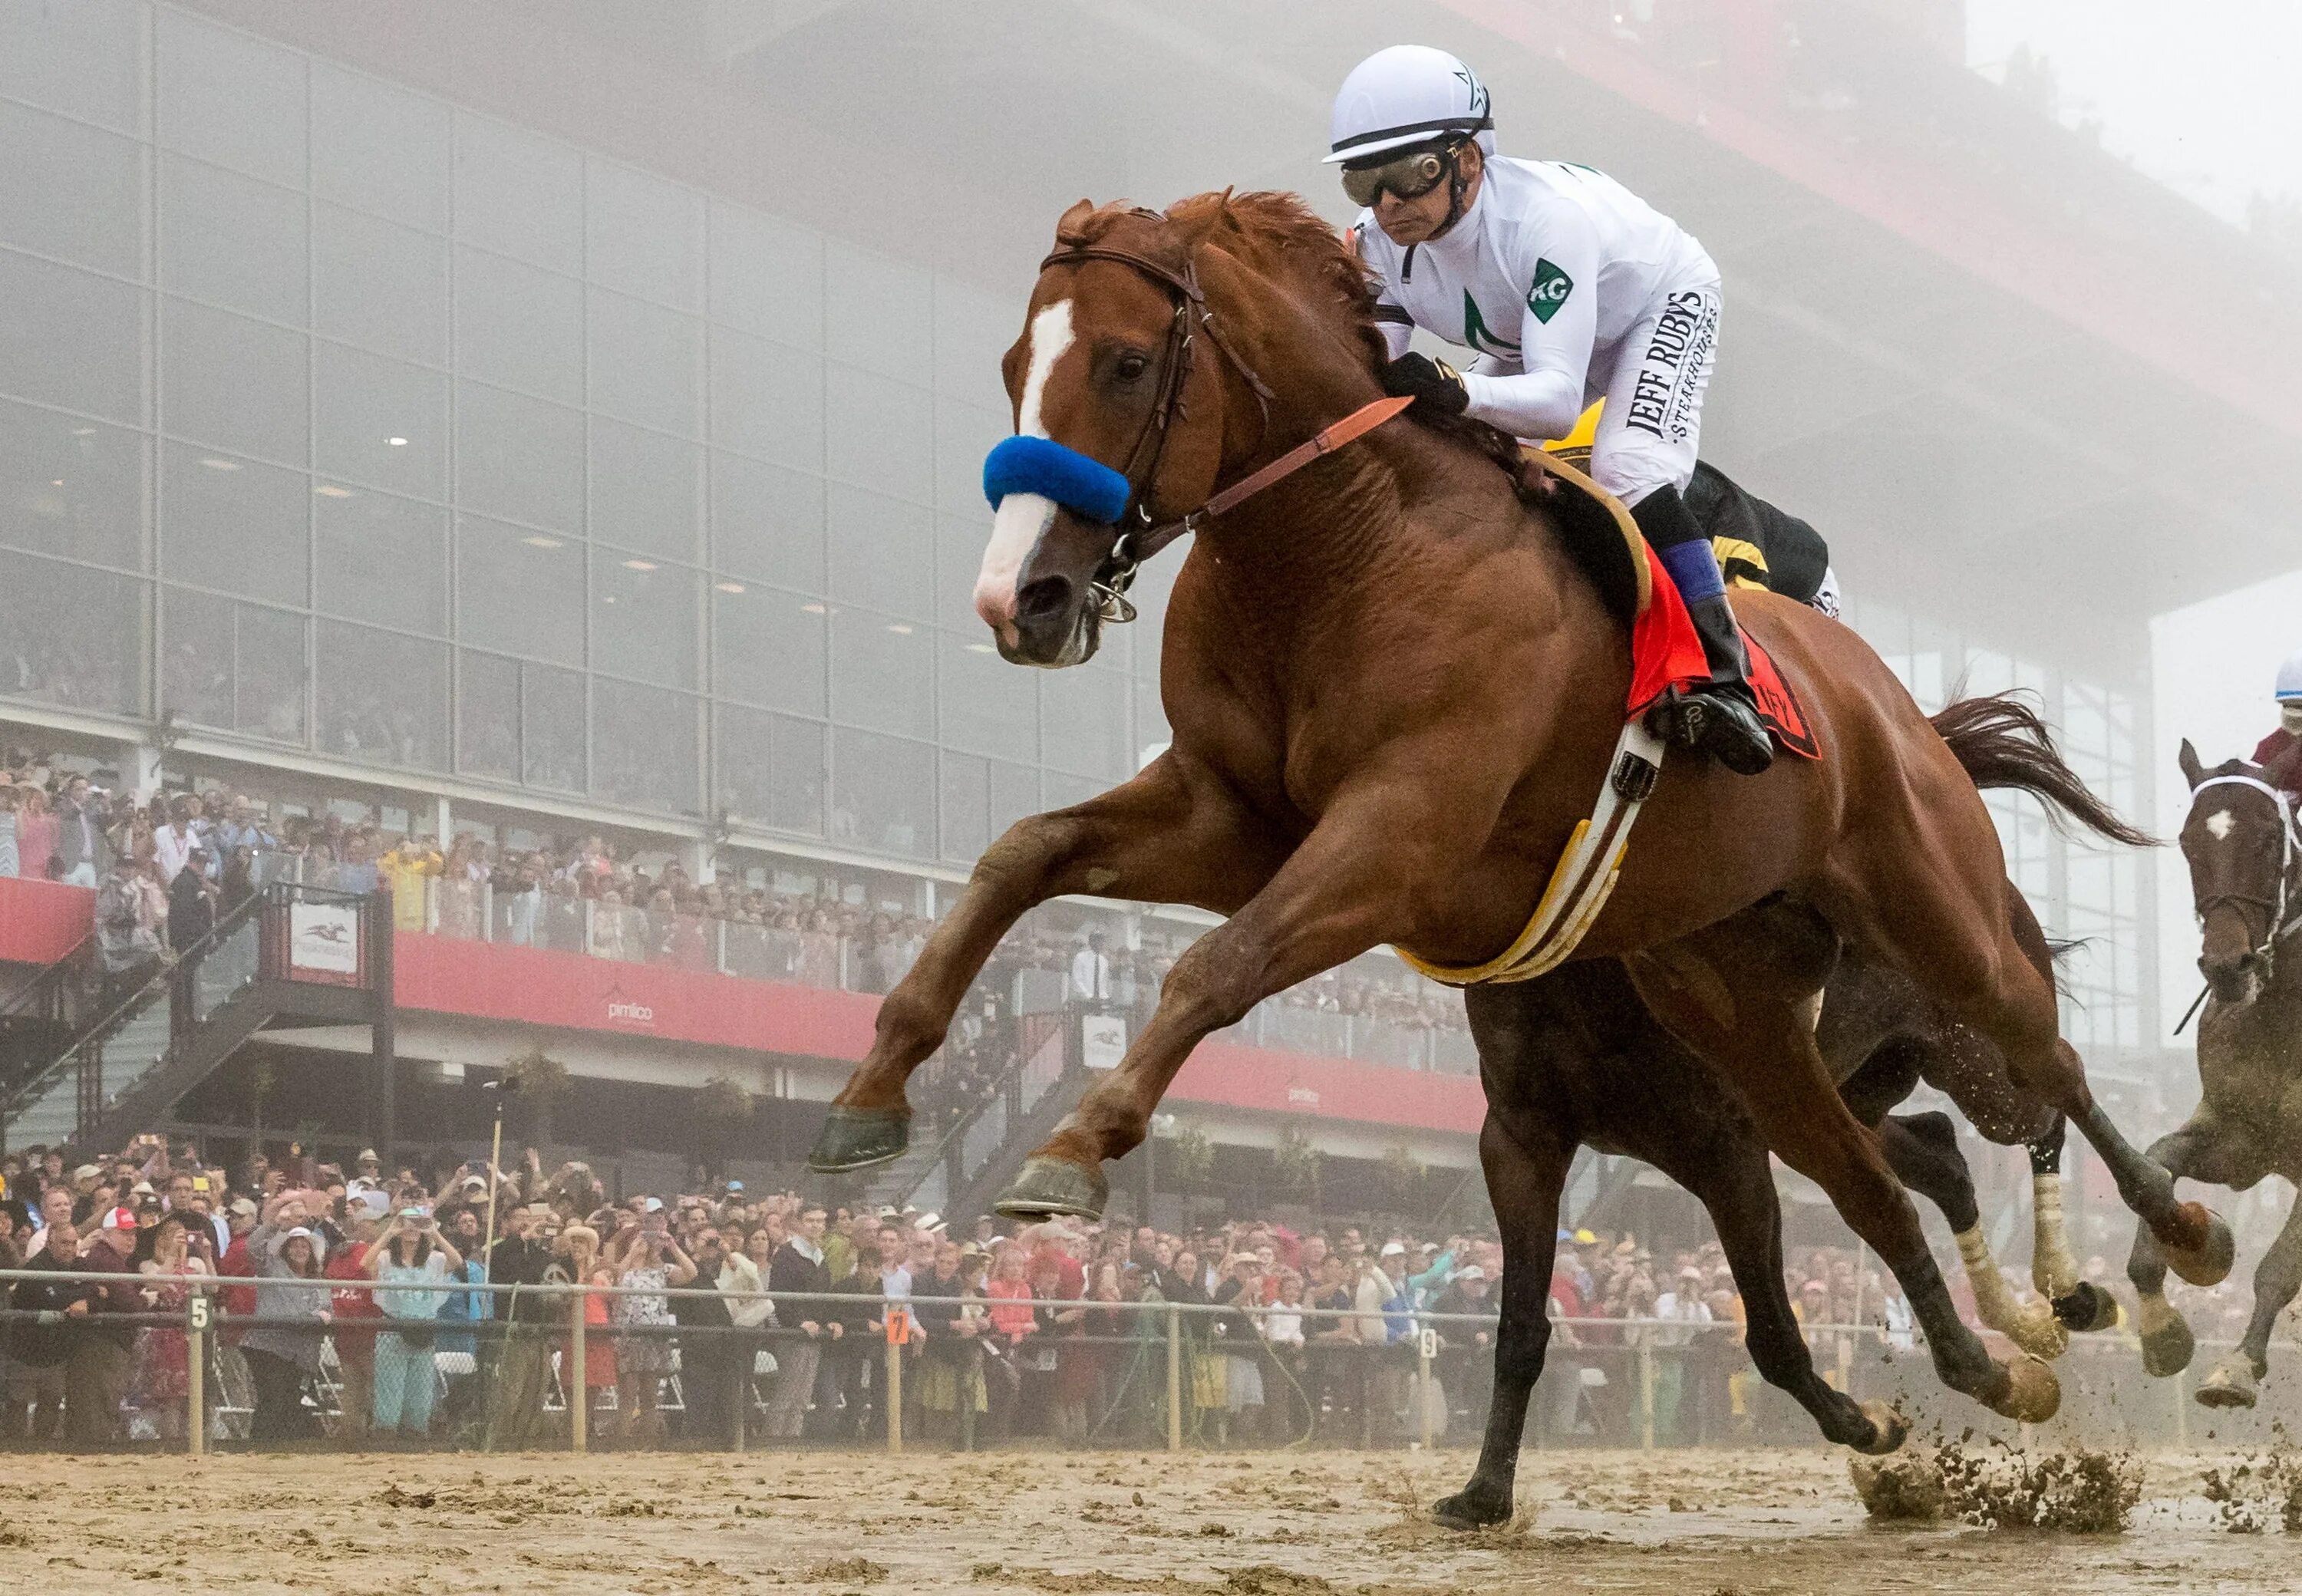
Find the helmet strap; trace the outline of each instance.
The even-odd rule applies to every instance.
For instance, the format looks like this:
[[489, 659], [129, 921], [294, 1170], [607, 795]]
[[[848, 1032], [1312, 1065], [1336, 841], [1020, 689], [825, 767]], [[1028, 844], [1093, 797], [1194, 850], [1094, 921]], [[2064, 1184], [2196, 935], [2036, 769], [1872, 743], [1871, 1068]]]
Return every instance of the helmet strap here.
[[1468, 185], [1461, 169], [1460, 154], [1464, 140], [1458, 139], [1448, 147], [1443, 156], [1448, 165], [1449, 206], [1446, 221], [1432, 235], [1434, 239], [1445, 236], [1462, 216], [1464, 197]]

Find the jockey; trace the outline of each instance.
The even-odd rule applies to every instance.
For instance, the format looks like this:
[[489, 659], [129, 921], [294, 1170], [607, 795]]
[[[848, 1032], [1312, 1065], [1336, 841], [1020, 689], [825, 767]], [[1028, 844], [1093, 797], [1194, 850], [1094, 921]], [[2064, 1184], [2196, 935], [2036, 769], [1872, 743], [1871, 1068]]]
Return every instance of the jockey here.
[[2282, 664], [2276, 677], [2275, 697], [2280, 711], [2280, 726], [2260, 743], [2254, 753], [2253, 762], [2263, 769], [2264, 780], [2282, 792], [2302, 797], [2302, 652], [2297, 652]]
[[[1749, 685], [1747, 659], [1707, 533], [1683, 497], [1696, 470], [1701, 405], [1710, 372], [1721, 308], [1720, 273], [1696, 239], [1609, 178], [1582, 165], [1496, 157], [1489, 91], [1459, 59], [1438, 49], [1401, 45], [1378, 52], [1351, 71], [1334, 103], [1329, 164], [1341, 164], [1344, 189], [1364, 209], [1354, 229], [1362, 257], [1381, 280], [1376, 309], [1392, 356], [1382, 374], [1387, 391], [1415, 398], [1415, 410], [1473, 416], [1530, 441], [1567, 434], [1592, 396], [1606, 398], [1591, 454], [1591, 475], [1625, 503], [1680, 592], [1705, 648], [1711, 680], [1657, 710], [1651, 728], [1744, 775], [1767, 769], [1774, 752]], [[1478, 356], [1462, 373], [1407, 349], [1418, 326]]]

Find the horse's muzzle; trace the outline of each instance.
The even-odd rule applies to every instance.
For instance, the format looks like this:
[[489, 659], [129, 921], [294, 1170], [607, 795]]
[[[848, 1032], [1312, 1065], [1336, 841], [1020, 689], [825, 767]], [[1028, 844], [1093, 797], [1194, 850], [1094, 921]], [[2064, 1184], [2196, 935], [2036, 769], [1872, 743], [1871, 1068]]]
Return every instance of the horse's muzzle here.
[[2244, 1006], [2256, 1000], [2267, 980], [2267, 960], [2258, 952], [2250, 950], [2234, 957], [2202, 957], [2198, 964], [2210, 993], [2219, 1003], [2231, 1006]]
[[1033, 578], [1019, 590], [1012, 622], [1016, 640], [1012, 645], [1004, 635], [994, 634], [1002, 657], [1012, 662], [1054, 669], [1081, 663], [1094, 655], [1099, 644], [1099, 613], [1088, 592], [1068, 576], [1052, 574]]

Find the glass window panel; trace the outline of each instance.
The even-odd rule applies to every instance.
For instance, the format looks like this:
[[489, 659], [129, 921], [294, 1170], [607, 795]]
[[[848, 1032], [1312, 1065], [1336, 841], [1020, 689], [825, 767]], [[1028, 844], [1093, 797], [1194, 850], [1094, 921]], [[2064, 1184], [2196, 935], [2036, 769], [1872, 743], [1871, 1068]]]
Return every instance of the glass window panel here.
[[586, 194], [587, 274], [591, 281], [618, 290], [691, 310], [702, 308], [702, 203], [700, 195], [650, 173], [597, 158], [589, 161]]
[[592, 760], [594, 793], [613, 802], [661, 811], [697, 812], [697, 701], [690, 696], [594, 676]]
[[162, 157], [159, 229], [161, 287], [203, 300], [300, 327], [308, 320], [307, 200], [300, 193], [169, 153]]
[[722, 578], [713, 592], [714, 692], [717, 695], [820, 717], [825, 711], [827, 648], [825, 607], [817, 601], [782, 590]]
[[934, 289], [934, 382], [937, 393], [973, 405], [1004, 411], [1006, 404], [1002, 371], [1004, 356], [1023, 329], [1023, 305], [1012, 298], [991, 295], [939, 274]]
[[446, 363], [447, 247], [442, 241], [397, 224], [323, 204], [314, 206], [314, 323], [315, 331], [391, 355], [434, 365]]
[[160, 506], [161, 573], [175, 580], [299, 607], [307, 603], [310, 485], [305, 475], [172, 441], [164, 445]]
[[940, 634], [940, 735], [947, 745], [1025, 762], [1036, 762], [1038, 756], [1038, 705], [1041, 673], [999, 659], [987, 630], [979, 623], [970, 630]]
[[988, 761], [945, 750], [942, 754], [939, 813], [942, 858], [962, 862], [975, 860], [988, 844], [987, 817]]
[[823, 365], [820, 358], [723, 329], [713, 329], [710, 340], [711, 442], [796, 468], [816, 473], [823, 468]]
[[928, 628], [897, 617], [856, 609], [840, 608], [831, 617], [831, 676], [834, 720], [924, 738], [934, 735], [932, 637]]
[[1107, 784], [1051, 771], [1045, 772], [1043, 782], [1045, 810], [1050, 811], [1068, 808], [1085, 802], [1100, 795], [1108, 789]]
[[926, 508], [834, 483], [827, 491], [832, 592], [836, 597], [923, 618], [932, 611], [935, 517]]
[[1128, 677], [1118, 672], [1090, 665], [1046, 674], [1041, 687], [1043, 760], [1053, 769], [1116, 783], [1133, 773], [1132, 748], [1127, 721], [1130, 695]]
[[1036, 767], [990, 761], [988, 833], [995, 841], [1018, 821], [1042, 811], [1040, 772]]
[[737, 819], [785, 831], [820, 836], [824, 829], [827, 733], [821, 724], [732, 705], [720, 705], [717, 711], [717, 743], [719, 775], [718, 806]]
[[576, 276], [583, 270], [582, 163], [576, 151], [537, 135], [480, 116], [459, 113], [457, 121], [454, 184], [455, 229], [459, 238]]
[[583, 288], [579, 282], [505, 257], [458, 248], [455, 259], [456, 361], [458, 373], [574, 405], [584, 400]]
[[125, 276], [143, 275], [144, 170], [142, 147], [131, 139], [0, 100], [0, 146], [9, 155], [0, 165], [0, 241]]
[[974, 610], [973, 592], [990, 534], [991, 518], [989, 508], [979, 497], [977, 515], [938, 515], [936, 519], [936, 564], [933, 615], [939, 623], [957, 632], [980, 634], [974, 641], [982, 641], [988, 632]]
[[586, 783], [585, 678], [578, 673], [530, 661], [522, 664], [522, 778], [527, 785], [571, 792], [584, 792]]
[[146, 443], [140, 435], [122, 429], [13, 402], [0, 400], [0, 541], [22, 548], [135, 569], [145, 568], [144, 472]]
[[1012, 433], [1011, 411], [1004, 406], [995, 409], [937, 399], [935, 408], [935, 500], [940, 509], [962, 516], [979, 515], [987, 522], [989, 511], [982, 492], [982, 465], [990, 449]]
[[710, 315], [718, 320], [794, 348], [818, 352], [821, 349], [823, 303], [823, 245], [819, 234], [727, 202], [714, 201], [711, 213]]
[[701, 577], [693, 568], [663, 563], [626, 550], [596, 547], [592, 555], [592, 668], [667, 686], [692, 689], [696, 686]]
[[0, 249], [0, 391], [138, 425], [144, 423], [142, 341], [146, 291], [76, 269]]
[[825, 351], [830, 357], [890, 377], [918, 379], [933, 347], [933, 282], [928, 271], [832, 239], [826, 241]]
[[739, 456], [712, 452], [712, 561], [718, 570], [757, 577], [815, 592], [826, 592], [826, 486], [821, 478]]
[[834, 733], [834, 760], [829, 833], [831, 839], [915, 858], [931, 856], [936, 845], [933, 810], [937, 786], [934, 750], [930, 745], [841, 727]]
[[80, 567], [20, 553], [0, 551], [0, 696], [110, 713], [141, 715], [145, 710], [147, 668], [144, 651], [148, 584], [139, 578]]
[[137, 0], [76, 0], [71, 4], [43, 4], [34, 0], [13, 0], [0, 6], [0, 93], [139, 136], [144, 132], [143, 90], [146, 79], [145, 6]]
[[389, 494], [323, 482], [314, 490], [317, 607], [334, 615], [438, 635], [445, 634], [447, 609], [447, 512], [441, 508]]
[[1138, 677], [1132, 686], [1135, 709], [1136, 769], [1139, 769], [1172, 742], [1172, 730], [1165, 717], [1157, 684]]
[[584, 547], [574, 541], [470, 517], [458, 517], [457, 632], [461, 642], [579, 667], [583, 663], [585, 578]]
[[299, 466], [307, 461], [308, 339], [305, 334], [172, 298], [162, 302], [163, 429], [237, 451]]
[[456, 768], [460, 773], [514, 782], [520, 780], [520, 661], [466, 649], [458, 651], [456, 688]]
[[695, 561], [700, 552], [702, 452], [700, 445], [595, 416], [590, 419], [590, 525], [592, 537], [683, 561]]
[[443, 644], [338, 621], [321, 620], [316, 645], [316, 745], [323, 752], [405, 769], [438, 769], [446, 766], [447, 648]]
[[584, 417], [579, 411], [473, 382], [458, 382], [457, 500], [475, 509], [580, 533], [584, 525]]
[[590, 377], [592, 407], [658, 429], [691, 437], [701, 435], [699, 405], [702, 324], [696, 317], [617, 294], [593, 290], [589, 298]]
[[935, 463], [932, 399], [926, 390], [838, 364], [828, 364], [825, 371], [824, 425], [827, 472], [833, 476], [871, 485], [886, 492], [928, 504], [933, 500]]
[[315, 194], [337, 199], [434, 232], [446, 231], [450, 134], [449, 111], [443, 104], [398, 87], [315, 61], [312, 67], [312, 182]]
[[306, 618], [299, 615], [212, 595], [169, 589], [164, 591], [162, 669], [163, 707], [188, 721], [291, 743], [305, 741]]
[[323, 340], [315, 349], [315, 462], [320, 471], [399, 491], [441, 500], [446, 497], [447, 377], [442, 374]]
[[199, 22], [170, 7], [156, 11], [158, 137], [174, 148], [281, 184], [299, 187], [306, 181], [307, 119], [305, 58], [297, 53], [244, 34]]

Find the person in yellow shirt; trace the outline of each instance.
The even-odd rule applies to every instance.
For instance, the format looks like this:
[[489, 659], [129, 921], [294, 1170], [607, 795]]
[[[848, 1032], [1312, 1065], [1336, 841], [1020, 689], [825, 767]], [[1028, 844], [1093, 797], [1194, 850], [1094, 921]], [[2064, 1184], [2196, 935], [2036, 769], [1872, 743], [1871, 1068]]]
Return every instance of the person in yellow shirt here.
[[427, 928], [424, 879], [442, 875], [444, 860], [430, 836], [404, 836], [377, 861], [380, 878], [390, 886], [392, 894], [395, 929], [418, 931]]

